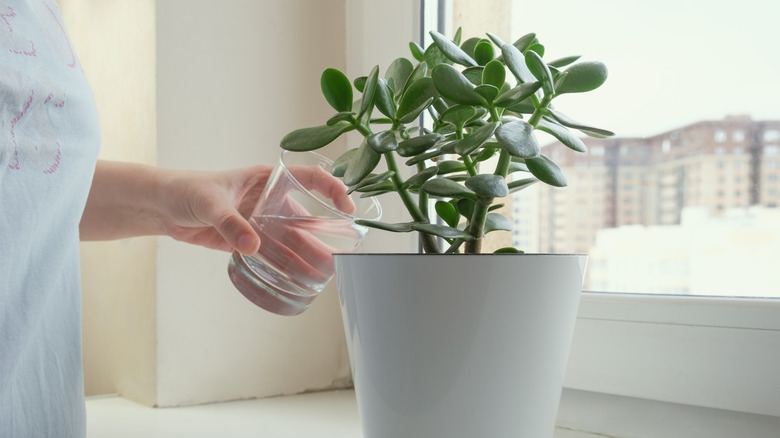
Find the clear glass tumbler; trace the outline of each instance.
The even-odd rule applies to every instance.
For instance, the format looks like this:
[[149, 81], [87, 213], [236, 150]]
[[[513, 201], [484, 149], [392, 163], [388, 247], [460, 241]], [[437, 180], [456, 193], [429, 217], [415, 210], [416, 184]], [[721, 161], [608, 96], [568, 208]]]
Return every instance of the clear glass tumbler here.
[[[304, 311], [332, 278], [335, 272], [332, 254], [353, 252], [364, 239], [369, 228], [355, 223], [357, 219], [379, 220], [382, 213], [380, 204], [373, 197], [363, 198], [356, 192], [349, 195], [350, 202], [336, 195], [341, 189], [331, 184], [323, 184], [323, 181], [332, 181], [330, 174], [333, 161], [315, 152], [294, 152], [284, 151], [269, 180], [249, 220], [261, 239], [261, 249], [250, 258], [234, 251], [228, 266], [229, 276], [236, 288], [248, 299], [265, 310], [282, 315], [297, 315]], [[335, 203], [331, 197], [341, 200]]]

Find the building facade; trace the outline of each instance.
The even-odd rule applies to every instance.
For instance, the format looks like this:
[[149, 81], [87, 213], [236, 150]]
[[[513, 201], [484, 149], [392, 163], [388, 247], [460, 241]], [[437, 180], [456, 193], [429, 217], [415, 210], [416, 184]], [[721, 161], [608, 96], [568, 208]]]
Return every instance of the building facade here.
[[[538, 184], [533, 194], [535, 210], [517, 221], [525, 222], [517, 228], [533, 230], [534, 239], [528, 242], [534, 250], [545, 252], [588, 252], [595, 242], [596, 233], [600, 230], [628, 225], [679, 225], [685, 207], [704, 207], [712, 217], [720, 217], [729, 209], [752, 206], [777, 207], [780, 202], [780, 120], [756, 121], [747, 116], [733, 116], [717, 121], [703, 121], [645, 138], [583, 139], [590, 150], [585, 154], [575, 152], [558, 143], [546, 145], [542, 152], [559, 165], [568, 178], [568, 187], [561, 189]], [[515, 241], [521, 240], [529, 238], [515, 235]]]

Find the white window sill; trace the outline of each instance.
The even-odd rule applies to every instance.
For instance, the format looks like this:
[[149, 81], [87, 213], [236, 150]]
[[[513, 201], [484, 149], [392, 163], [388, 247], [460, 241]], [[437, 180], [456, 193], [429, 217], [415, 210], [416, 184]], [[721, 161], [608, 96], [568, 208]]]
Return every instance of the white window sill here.
[[[313, 436], [324, 438], [362, 438], [353, 391], [331, 391], [293, 396], [186, 407], [157, 409], [143, 406], [119, 397], [90, 398], [87, 402], [88, 438], [135, 438], [139, 437], [154, 438], [211, 438], [215, 436], [238, 438], [264, 436], [279, 438], [309, 438]], [[594, 438], [598, 437], [625, 438], [777, 438], [780, 430], [780, 417], [741, 413], [565, 389], [563, 396], [555, 438]]]

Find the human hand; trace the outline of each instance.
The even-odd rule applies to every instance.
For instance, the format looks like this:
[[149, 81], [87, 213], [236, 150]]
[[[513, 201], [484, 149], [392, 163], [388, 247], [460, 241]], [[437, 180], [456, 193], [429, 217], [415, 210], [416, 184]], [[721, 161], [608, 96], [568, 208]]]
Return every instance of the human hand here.
[[[254, 255], [266, 243], [268, 252], [275, 248], [279, 249], [279, 242], [263, 242], [248, 220], [260, 195], [268, 182], [272, 170], [270, 166], [259, 165], [230, 171], [208, 172], [173, 171], [166, 179], [162, 186], [162, 203], [165, 207], [163, 222], [164, 232], [177, 240], [226, 251], [237, 251], [245, 255]], [[309, 190], [316, 190], [333, 201], [335, 206], [346, 213], [354, 213], [355, 206], [347, 195], [344, 184], [320, 167], [297, 166], [289, 168], [298, 181]], [[291, 228], [282, 247], [310, 256], [309, 261], [323, 259], [325, 249], [320, 242], [307, 236], [305, 231]], [[289, 251], [284, 251], [277, 256], [282, 257]]]

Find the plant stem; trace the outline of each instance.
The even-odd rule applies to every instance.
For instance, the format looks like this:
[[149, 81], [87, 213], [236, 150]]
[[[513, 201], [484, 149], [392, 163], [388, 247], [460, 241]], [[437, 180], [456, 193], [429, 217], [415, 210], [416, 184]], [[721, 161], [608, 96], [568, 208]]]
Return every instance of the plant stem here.
[[476, 239], [466, 242], [465, 253], [478, 253], [481, 251], [485, 221], [487, 216], [488, 208], [492, 202], [493, 198], [480, 198], [475, 206], [474, 212], [470, 222], [469, 233]]
[[[383, 154], [387, 163], [388, 170], [395, 172], [391, 178], [398, 191], [400, 197], [405, 206], [412, 217], [415, 221], [419, 222], [430, 223], [429, 219], [421, 210], [414, 200], [407, 188], [403, 187], [403, 181], [399, 174], [399, 170], [393, 152], [387, 152]], [[438, 243], [433, 235], [421, 232], [420, 236], [425, 253], [438, 253], [440, 252]]]

